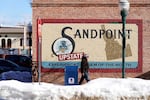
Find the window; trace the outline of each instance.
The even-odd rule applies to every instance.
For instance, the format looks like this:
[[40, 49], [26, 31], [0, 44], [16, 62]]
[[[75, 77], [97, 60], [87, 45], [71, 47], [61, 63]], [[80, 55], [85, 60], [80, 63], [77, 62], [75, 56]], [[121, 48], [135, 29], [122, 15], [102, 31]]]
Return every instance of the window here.
[[23, 46], [23, 39], [21, 37], [20, 42], [20, 46]]
[[2, 44], [2, 48], [5, 48], [6, 47], [5, 43], [6, 43], [5, 39], [3, 39], [1, 40]]
[[29, 41], [29, 46], [32, 46], [32, 40], [30, 36]]
[[7, 47], [10, 48], [11, 48], [11, 39], [8, 39], [7, 42]]

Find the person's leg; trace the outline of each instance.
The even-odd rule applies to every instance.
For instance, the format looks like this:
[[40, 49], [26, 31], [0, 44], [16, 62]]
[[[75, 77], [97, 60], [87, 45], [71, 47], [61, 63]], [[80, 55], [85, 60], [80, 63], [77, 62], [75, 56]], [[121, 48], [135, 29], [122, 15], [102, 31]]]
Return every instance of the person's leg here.
[[83, 73], [79, 82], [80, 85], [82, 83], [84, 79], [84, 76]]
[[88, 72], [87, 72], [83, 74], [85, 75], [84, 76], [87, 82], [91, 80], [89, 80]]

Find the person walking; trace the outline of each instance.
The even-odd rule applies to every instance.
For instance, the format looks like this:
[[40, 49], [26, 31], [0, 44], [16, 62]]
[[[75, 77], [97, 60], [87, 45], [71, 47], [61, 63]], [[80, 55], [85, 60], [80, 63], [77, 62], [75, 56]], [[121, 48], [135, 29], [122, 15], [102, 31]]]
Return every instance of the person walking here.
[[88, 61], [86, 56], [84, 55], [82, 58], [80, 68], [81, 74], [81, 78], [79, 82], [79, 85], [82, 84], [83, 80], [85, 79], [87, 82], [90, 81], [88, 75], [89, 66]]

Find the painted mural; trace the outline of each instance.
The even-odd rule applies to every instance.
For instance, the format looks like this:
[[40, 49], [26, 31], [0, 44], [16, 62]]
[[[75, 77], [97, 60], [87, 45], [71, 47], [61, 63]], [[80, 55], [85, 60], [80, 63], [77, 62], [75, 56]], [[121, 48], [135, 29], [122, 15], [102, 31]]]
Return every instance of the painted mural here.
[[[75, 20], [68, 19], [64, 20], [58, 19], [60, 20], [52, 19], [41, 19], [42, 22], [40, 27], [41, 37], [41, 54], [42, 68], [45, 69], [56, 69], [56, 70], [65, 68], [65, 66], [80, 66], [81, 57], [85, 54], [88, 58], [91, 70], [98, 71], [102, 71], [107, 72], [120, 70], [122, 67], [122, 23], [118, 20], [87, 20], [83, 19], [79, 20]], [[125, 68], [129, 70], [134, 72], [141, 71], [142, 63], [142, 21], [140, 20], [130, 20], [132, 21], [127, 21], [126, 28], [126, 39], [125, 60]]]

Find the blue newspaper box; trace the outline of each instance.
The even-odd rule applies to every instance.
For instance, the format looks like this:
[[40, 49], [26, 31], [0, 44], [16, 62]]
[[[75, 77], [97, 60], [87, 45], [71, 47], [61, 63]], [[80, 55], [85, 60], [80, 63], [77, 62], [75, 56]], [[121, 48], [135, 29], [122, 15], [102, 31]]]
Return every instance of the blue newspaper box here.
[[78, 83], [78, 66], [66, 66], [65, 69], [65, 85], [77, 85]]

